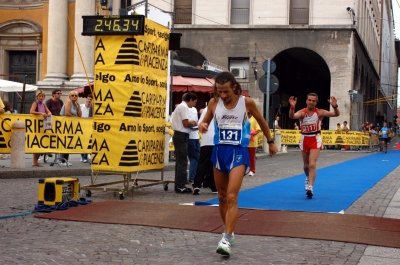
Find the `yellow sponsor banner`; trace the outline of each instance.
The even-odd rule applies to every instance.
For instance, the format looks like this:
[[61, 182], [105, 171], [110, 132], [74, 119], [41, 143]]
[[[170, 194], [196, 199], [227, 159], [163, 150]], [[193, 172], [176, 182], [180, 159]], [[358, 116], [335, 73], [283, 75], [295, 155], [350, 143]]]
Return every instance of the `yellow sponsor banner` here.
[[19, 114], [4, 114], [0, 116], [0, 153], [11, 153], [11, 144], [12, 124], [18, 120], [24, 122], [26, 135], [25, 140], [25, 153], [74, 153], [76, 154], [91, 153], [91, 136], [93, 124], [93, 119], [87, 118], [68, 117], [60, 116], [52, 116], [52, 130], [44, 129], [43, 117], [37, 115]]
[[148, 19], [145, 19], [145, 28], [144, 35], [139, 36], [135, 35], [130, 36], [125, 35], [115, 36], [96, 36], [95, 49], [95, 67], [97, 70], [120, 69], [126, 69], [130, 70], [132, 66], [137, 68], [141, 71], [145, 71], [167, 76], [168, 64], [169, 38], [169, 29], [159, 24]]
[[[97, 82], [94, 91], [94, 108], [93, 112], [95, 118], [119, 118], [126, 117], [147, 118], [161, 120], [165, 120], [166, 106], [167, 102], [166, 85], [166, 78], [155, 75], [151, 73], [141, 72], [132, 73], [113, 70], [108, 70], [107, 75], [115, 77], [116, 82], [108, 83]], [[137, 78], [139, 80], [143, 80], [144, 84], [133, 82], [130, 81]], [[96, 74], [100, 76], [106, 73], [103, 71], [97, 71]]]
[[165, 137], [164, 139], [167, 96], [167, 90], [169, 35], [169, 29], [145, 18], [145, 25], [144, 36], [97, 36], [95, 44], [95, 70], [94, 109], [93, 113], [94, 121], [92, 160], [92, 169], [101, 170], [127, 172], [163, 168]]
[[284, 145], [298, 145], [300, 142], [301, 135], [299, 130], [280, 130], [281, 134], [281, 144]]
[[[321, 134], [322, 140], [324, 145], [340, 145], [361, 146], [365, 146], [369, 145], [369, 134], [367, 133], [355, 131], [343, 132], [323, 130], [322, 129]], [[301, 134], [299, 130], [280, 130], [281, 134], [281, 145], [296, 145], [300, 144]]]
[[368, 133], [361, 132], [355, 131], [344, 132], [336, 131], [330, 131], [322, 130], [321, 133], [324, 145], [338, 145], [359, 146], [365, 146], [369, 145], [369, 137]]
[[165, 143], [164, 139], [165, 121], [157, 121], [153, 119], [146, 119], [125, 118], [117, 120], [112, 119], [94, 120], [94, 126], [92, 148], [92, 170], [99, 170], [127, 172], [155, 169], [160, 169], [164, 167], [164, 147]]
[[169, 29], [150, 20], [146, 19], [145, 22], [144, 36], [97, 36], [96, 40], [95, 55], [94, 118], [113, 118], [128, 117], [147, 118], [165, 120], [165, 113], [167, 101], [168, 52], [169, 46]]

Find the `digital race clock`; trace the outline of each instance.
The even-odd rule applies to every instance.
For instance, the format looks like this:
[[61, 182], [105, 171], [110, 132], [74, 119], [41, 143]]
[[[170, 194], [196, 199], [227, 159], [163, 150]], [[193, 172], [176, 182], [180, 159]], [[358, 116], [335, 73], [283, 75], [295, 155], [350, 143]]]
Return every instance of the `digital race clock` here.
[[122, 16], [82, 16], [83, 20], [83, 28], [82, 35], [88, 36], [95, 35], [144, 35], [144, 28], [145, 16], [141, 15], [124, 15]]

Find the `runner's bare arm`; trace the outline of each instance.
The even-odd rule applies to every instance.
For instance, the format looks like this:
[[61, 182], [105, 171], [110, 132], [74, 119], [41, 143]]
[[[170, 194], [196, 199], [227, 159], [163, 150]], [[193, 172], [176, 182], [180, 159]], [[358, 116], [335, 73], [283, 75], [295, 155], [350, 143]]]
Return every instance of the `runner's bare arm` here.
[[213, 98], [209, 101], [208, 105], [207, 112], [204, 117], [201, 123], [198, 124], [199, 130], [202, 133], [204, 133], [208, 131], [208, 126], [212, 119], [213, 119], [214, 113], [217, 103], [217, 101]]

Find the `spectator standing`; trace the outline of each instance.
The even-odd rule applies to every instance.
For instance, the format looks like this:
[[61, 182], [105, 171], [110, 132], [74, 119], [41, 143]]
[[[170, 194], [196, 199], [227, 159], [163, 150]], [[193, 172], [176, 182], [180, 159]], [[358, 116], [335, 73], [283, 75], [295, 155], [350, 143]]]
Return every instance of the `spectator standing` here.
[[1, 114], [5, 113], [4, 109], [5, 107], [3, 102], [0, 96], [0, 114]]
[[187, 180], [188, 148], [189, 136], [190, 130], [191, 132], [191, 127], [197, 126], [197, 122], [189, 119], [190, 111], [188, 109], [195, 106], [197, 102], [197, 98], [196, 94], [188, 92], [190, 93], [185, 93], [182, 97], [182, 101], [175, 109], [172, 116], [171, 122], [171, 126], [174, 131], [173, 137], [172, 137], [175, 150], [175, 156], [176, 160], [175, 165], [175, 193], [191, 193], [193, 189], [185, 187]]
[[13, 112], [12, 113], [12, 108], [9, 102], [7, 101], [5, 101], [3, 102], [4, 106], [4, 113], [8, 114], [12, 114]]
[[[0, 114], [4, 114], [5, 112], [5, 105], [2, 100], [0, 96]], [[0, 168], [4, 168], [4, 165], [0, 165]], [[5, 159], [5, 158], [2, 154], [1, 159]]]
[[[60, 116], [77, 117], [81, 117], [82, 115], [82, 111], [78, 102], [78, 94], [76, 91], [73, 91], [69, 92], [69, 98], [63, 106], [60, 112]], [[72, 164], [68, 162], [69, 156], [69, 154], [62, 154], [62, 158], [64, 158], [66, 162], [61, 163], [61, 165], [66, 166], [72, 166]]]
[[54, 89], [52, 92], [52, 98], [48, 99], [45, 103], [48, 108], [54, 116], [60, 116], [60, 112], [64, 104], [62, 100], [61, 101], [61, 96], [62, 94], [61, 89]]
[[[212, 119], [208, 127], [208, 131], [202, 134], [202, 139], [200, 145], [201, 145], [200, 150], [200, 156], [198, 166], [196, 172], [196, 174], [193, 185], [193, 195], [200, 195], [200, 187], [209, 187], [213, 193], [217, 193], [217, 188], [216, 190], [213, 171], [213, 165], [211, 159], [212, 152], [214, 145], [214, 123]], [[202, 111], [198, 124], [200, 124], [204, 118], [204, 117], [207, 112], [207, 107]]]
[[298, 125], [296, 121], [294, 124], [294, 130], [300, 130], [300, 129]]
[[[90, 114], [91, 110], [93, 97], [92, 94], [88, 94], [86, 98], [86, 100], [85, 104], [81, 104], [80, 106], [82, 111], [82, 117], [88, 118]], [[86, 163], [88, 162], [88, 154], [81, 154], [81, 162]]]
[[348, 125], [347, 121], [344, 121], [342, 125], [341, 126], [341, 131], [346, 132], [350, 131], [350, 129]]
[[[190, 163], [189, 170], [188, 182], [193, 183], [198, 165], [200, 154], [200, 149], [199, 134], [198, 127], [196, 124], [196, 126], [190, 128], [189, 136], [188, 149], [188, 155]], [[198, 116], [197, 109], [193, 107], [189, 109], [190, 113], [189, 116], [189, 120], [193, 120], [197, 124], [198, 120]]]
[[[5, 101], [3, 102], [4, 106], [4, 113], [7, 114], [12, 114], [13, 112], [13, 110], [9, 102], [7, 101]], [[6, 154], [2, 154], [0, 158], [3, 160], [7, 158], [7, 155]]]
[[280, 128], [279, 123], [280, 117], [277, 115], [274, 122], [274, 129], [281, 129], [281, 126]]
[[369, 145], [370, 143], [370, 150], [368, 151], [372, 152], [374, 149], [374, 147], [378, 138], [379, 138], [378, 133], [373, 127], [373, 125], [372, 123], [368, 125], [368, 130], [370, 138]]
[[248, 119], [249, 117], [250, 127], [250, 132], [251, 136], [250, 137], [250, 141], [248, 147], [250, 167], [250, 172], [249, 170], [248, 176], [254, 176], [254, 175], [256, 171], [256, 156], [257, 140], [256, 136], [261, 130], [261, 129], [254, 117], [253, 117], [251, 113], [247, 113]]
[[[36, 93], [36, 101], [33, 102], [30, 110], [30, 114], [37, 115], [42, 115], [44, 119], [45, 118], [50, 117], [52, 114], [44, 102], [45, 96], [45, 94], [43, 90], [38, 90]], [[44, 167], [38, 162], [39, 154], [34, 153], [36, 154], [33, 154], [33, 162], [32, 167]]]
[[[347, 121], [346, 122], [345, 120], [341, 126], [341, 131], [346, 133], [350, 131], [350, 129], [347, 123]], [[343, 151], [351, 149], [349, 148], [351, 147], [347, 145], [343, 145], [344, 146], [340, 149]]]

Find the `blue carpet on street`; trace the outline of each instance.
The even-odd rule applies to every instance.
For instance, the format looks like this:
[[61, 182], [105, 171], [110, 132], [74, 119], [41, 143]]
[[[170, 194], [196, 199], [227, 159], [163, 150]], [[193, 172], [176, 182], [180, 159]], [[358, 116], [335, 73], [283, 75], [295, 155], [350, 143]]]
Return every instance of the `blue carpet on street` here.
[[[314, 195], [312, 199], [306, 198], [304, 187], [305, 175], [303, 174], [276, 181], [256, 187], [241, 191], [239, 194], [239, 208], [297, 211], [318, 212], [339, 212], [346, 209], [350, 206], [361, 196], [375, 185], [380, 180], [396, 168], [400, 163], [400, 151], [388, 151], [388, 153], [375, 153], [364, 157], [351, 160], [317, 170], [317, 178], [314, 187]], [[203, 205], [218, 204], [218, 198], [205, 202], [196, 202], [195, 205]], [[257, 174], [263, 174], [261, 171]]]

